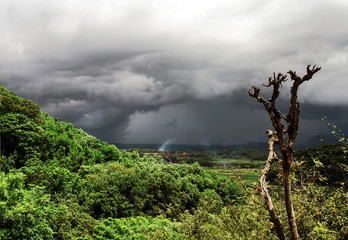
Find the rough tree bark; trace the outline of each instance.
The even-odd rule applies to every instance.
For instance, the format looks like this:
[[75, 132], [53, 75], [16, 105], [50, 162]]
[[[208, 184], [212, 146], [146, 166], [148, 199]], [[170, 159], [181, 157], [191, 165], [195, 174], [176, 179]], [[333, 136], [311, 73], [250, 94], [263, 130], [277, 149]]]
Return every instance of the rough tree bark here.
[[[269, 212], [271, 220], [274, 224], [277, 230], [278, 237], [281, 239], [286, 239], [284, 234], [282, 225], [276, 213], [267, 189], [266, 178], [267, 174], [271, 167], [272, 163], [278, 159], [274, 151], [274, 144], [278, 144], [282, 157], [282, 166], [284, 187], [284, 197], [288, 220], [288, 223], [290, 227], [291, 237], [294, 240], [300, 239], [297, 228], [291, 195], [291, 165], [294, 160], [293, 155], [295, 142], [298, 131], [300, 107], [297, 94], [299, 87], [302, 83], [311, 79], [313, 75], [322, 68], [309, 65], [307, 67], [307, 72], [304, 76], [300, 77], [293, 71], [287, 71], [293, 83], [290, 92], [291, 93], [288, 113], [285, 117], [276, 107], [276, 100], [280, 94], [279, 90], [283, 82], [287, 81], [287, 76], [279, 72], [277, 76], [274, 72], [273, 77], [270, 77], [268, 83], [265, 87], [273, 87], [273, 92], [271, 98], [266, 101], [264, 98], [259, 96], [260, 89], [252, 85], [252, 90], [249, 90], [248, 94], [259, 102], [263, 104], [269, 116], [275, 131], [275, 132], [268, 130], [267, 132], [269, 139], [269, 156], [260, 178], [261, 190], [262, 195], [263, 195], [266, 207]], [[285, 130], [283, 122], [287, 125]]]

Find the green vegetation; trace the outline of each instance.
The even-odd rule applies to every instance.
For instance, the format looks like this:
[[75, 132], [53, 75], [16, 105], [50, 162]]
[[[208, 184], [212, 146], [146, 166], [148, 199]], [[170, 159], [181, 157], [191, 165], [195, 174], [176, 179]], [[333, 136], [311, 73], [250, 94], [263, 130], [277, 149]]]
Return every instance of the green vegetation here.
[[167, 163], [190, 164], [197, 163], [205, 169], [213, 170], [219, 174], [232, 178], [235, 182], [239, 182], [242, 180], [249, 186], [254, 184], [259, 178], [261, 169], [263, 168], [265, 159], [267, 159], [267, 152], [253, 149], [237, 149], [229, 148], [215, 152], [178, 151], [164, 151], [166, 152], [150, 149], [137, 149], [134, 148], [126, 150], [130, 152], [134, 151], [138, 152], [140, 156], [161, 156]]
[[[121, 151], [114, 146], [100, 141], [81, 130], [74, 128], [72, 124], [61, 122], [40, 111], [40, 106], [21, 98], [0, 86], [0, 128], [1, 132], [0, 183], [0, 239], [259, 239], [276, 239], [276, 234], [264, 209], [262, 197], [259, 197], [256, 180], [266, 155], [263, 151], [230, 149], [214, 153], [139, 151]], [[297, 182], [293, 194], [300, 234], [305, 239], [344, 239], [348, 238], [347, 185], [347, 152], [344, 145], [321, 147], [299, 151], [295, 157], [303, 162], [297, 165], [293, 180]], [[275, 174], [269, 177], [274, 183], [271, 188], [274, 201], [277, 209], [283, 210], [281, 184]], [[290, 229], [285, 229], [288, 236]], [[282, 216], [282, 222], [287, 220]]]
[[122, 239], [126, 240], [131, 239], [138, 240], [149, 239], [147, 240], [158, 239], [165, 239], [172, 240], [185, 239], [185, 235], [179, 232], [177, 228], [178, 224], [171, 221], [167, 219], [154, 218], [150, 217], [133, 217], [129, 218], [115, 219], [110, 218], [106, 219], [99, 225], [95, 228], [94, 233], [94, 238], [102, 240], [107, 239], [113, 240], [114, 239]]
[[342, 186], [348, 189], [348, 176], [347, 172], [348, 168], [348, 152], [345, 145], [330, 145], [324, 144], [311, 149], [307, 149], [296, 152], [295, 156], [301, 163], [303, 169], [307, 169], [306, 177], [322, 185], [329, 186], [334, 186], [338, 187]]
[[5, 239], [70, 239], [78, 237], [92, 237], [97, 226], [106, 222], [102, 219], [112, 218], [116, 219], [143, 216], [149, 221], [149, 217], [161, 216], [170, 218], [166, 221], [171, 221], [185, 211], [192, 212], [198, 205], [200, 200], [207, 190], [216, 192], [225, 204], [239, 203], [242, 195], [241, 188], [227, 178], [220, 176], [215, 172], [202, 169], [198, 164], [168, 164], [160, 156], [146, 155], [140, 157], [137, 152], [119, 151], [115, 146], [104, 143], [67, 123], [58, 121], [39, 111], [39, 107], [30, 101], [24, 100], [2, 87], [0, 91], [1, 111], [0, 121], [2, 146], [1, 166], [0, 213], [0, 235]]

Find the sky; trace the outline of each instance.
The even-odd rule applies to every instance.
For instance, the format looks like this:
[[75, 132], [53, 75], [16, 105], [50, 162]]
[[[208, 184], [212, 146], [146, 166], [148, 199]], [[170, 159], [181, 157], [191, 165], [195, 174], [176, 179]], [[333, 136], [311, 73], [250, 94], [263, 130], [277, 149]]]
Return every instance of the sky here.
[[[95, 0], [0, 0], [0, 53], [0, 82], [18, 95], [32, 100], [41, 105], [41, 110], [63, 121], [67, 121], [101, 139], [113, 143], [161, 143], [168, 140], [180, 144], [238, 144], [268, 140], [264, 130], [272, 128], [264, 107], [248, 96], [247, 90], [253, 85], [261, 86], [261, 95], [268, 99], [270, 91], [262, 87], [273, 73], [295, 70], [300, 75], [305, 74], [307, 64], [315, 64], [323, 68], [311, 80], [302, 84], [299, 93], [301, 109], [298, 143], [315, 141], [315, 133], [323, 136], [330, 133], [322, 120], [324, 116], [344, 132], [348, 132], [348, 1], [338, 0], [294, 0], [290, 1], [276, 0], [146, 0]], [[287, 113], [290, 79], [282, 89], [278, 108]]]

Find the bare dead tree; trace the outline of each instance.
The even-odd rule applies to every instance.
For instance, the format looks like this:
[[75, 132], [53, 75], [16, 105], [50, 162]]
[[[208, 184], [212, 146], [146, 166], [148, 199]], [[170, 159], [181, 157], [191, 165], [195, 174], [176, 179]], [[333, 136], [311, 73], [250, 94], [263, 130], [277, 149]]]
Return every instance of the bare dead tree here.
[[[268, 84], [264, 85], [266, 87], [273, 87], [272, 97], [267, 100], [259, 96], [260, 89], [252, 85], [252, 90], [248, 91], [249, 95], [254, 98], [259, 102], [263, 104], [269, 116], [275, 131], [267, 130], [269, 149], [269, 156], [260, 178], [261, 190], [261, 194], [263, 195], [266, 208], [269, 212], [270, 218], [276, 228], [279, 239], [286, 239], [284, 234], [283, 227], [277, 215], [267, 190], [266, 177], [270, 169], [273, 162], [279, 160], [274, 150], [274, 145], [278, 143], [282, 157], [282, 164], [284, 196], [285, 204], [287, 213], [288, 223], [290, 227], [291, 235], [292, 240], [297, 240], [301, 238], [298, 233], [291, 194], [291, 165], [294, 161], [293, 155], [295, 142], [298, 131], [300, 107], [297, 94], [299, 87], [302, 83], [311, 79], [313, 75], [322, 68], [309, 65], [307, 67], [307, 72], [304, 76], [300, 77], [293, 71], [287, 71], [293, 83], [290, 92], [291, 93], [288, 113], [285, 117], [276, 107], [276, 100], [281, 92], [279, 90], [282, 85], [282, 83], [287, 81], [287, 76], [281, 73], [275, 74], [268, 79]], [[286, 124], [286, 128], [284, 128], [284, 123]]]

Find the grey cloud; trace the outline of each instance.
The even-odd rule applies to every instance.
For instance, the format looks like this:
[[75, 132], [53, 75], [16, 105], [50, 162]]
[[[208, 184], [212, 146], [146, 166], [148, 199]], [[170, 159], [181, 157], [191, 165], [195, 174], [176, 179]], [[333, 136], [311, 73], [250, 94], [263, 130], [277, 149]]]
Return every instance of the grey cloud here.
[[[142, 112], [138, 112], [134, 114], [128, 126], [125, 141], [132, 142], [136, 141], [140, 143], [152, 142], [153, 143], [163, 142], [169, 139], [174, 139], [178, 142], [189, 144], [200, 144], [204, 141], [211, 144], [232, 144], [243, 143], [253, 141], [268, 141], [264, 130], [272, 129], [271, 123], [269, 117], [261, 104], [260, 104], [241, 91], [240, 93], [236, 93], [230, 97], [221, 97], [210, 100], [195, 100], [176, 105], [165, 106], [156, 111]], [[346, 107], [319, 106], [302, 102], [301, 106], [300, 123], [298, 141], [298, 145], [311, 144], [320, 144], [319, 140], [316, 135], [324, 136], [329, 139], [330, 133], [322, 119], [324, 113], [332, 124], [335, 124], [344, 132], [348, 131], [345, 123], [347, 120]], [[279, 99], [279, 105], [287, 110], [288, 106], [288, 101], [284, 99]], [[172, 128], [172, 123], [175, 123], [175, 129]]]
[[[0, 10], [0, 25], [3, 30], [0, 48], [3, 56], [0, 60], [0, 77], [5, 84], [20, 95], [41, 104], [43, 110], [62, 120], [68, 121], [107, 141], [156, 142], [174, 136], [177, 142], [199, 142], [205, 139], [213, 143], [224, 143], [264, 139], [264, 129], [269, 123], [262, 107], [247, 95], [247, 87], [264, 83], [273, 72], [285, 72], [291, 69], [303, 73], [307, 64], [316, 63], [324, 68], [312, 81], [302, 87], [301, 92], [304, 126], [318, 126], [321, 112], [341, 124], [346, 118], [347, 90], [348, 29], [347, 4], [341, 1], [310, 1], [311, 3], [300, 1], [281, 3], [277, 1], [221, 1], [217, 2], [201, 1], [184, 1], [180, 3], [168, 1], [134, 1], [130, 2], [106, 1], [48, 1], [25, 2], [13, 0], [5, 2]], [[287, 101], [280, 99], [279, 105], [283, 112], [287, 110]], [[307, 138], [314, 131], [304, 130]], [[270, 91], [264, 90], [265, 97]]]
[[176, 129], [178, 128], [177, 118], [174, 118], [173, 121], [171, 121], [163, 125], [163, 127], [167, 128], [171, 128]]
[[[204, 142], [214, 144], [231, 144], [239, 142], [245, 142], [253, 139], [256, 141], [262, 141], [266, 125], [269, 129], [267, 115], [262, 111], [256, 111], [246, 110], [238, 106], [238, 102], [231, 102], [221, 98], [213, 100], [199, 100], [191, 101], [176, 105], [166, 106], [155, 112], [137, 113], [132, 119], [128, 128], [127, 141], [134, 142], [135, 138], [141, 141], [164, 141], [168, 139], [174, 139], [178, 142], [189, 144], [201, 144]], [[165, 126], [168, 120], [176, 118], [176, 127], [174, 131], [171, 126]], [[252, 122], [251, 119], [258, 115], [256, 114], [260, 114], [259, 121]], [[143, 127], [144, 119], [147, 127]], [[247, 124], [245, 119], [249, 119]]]

